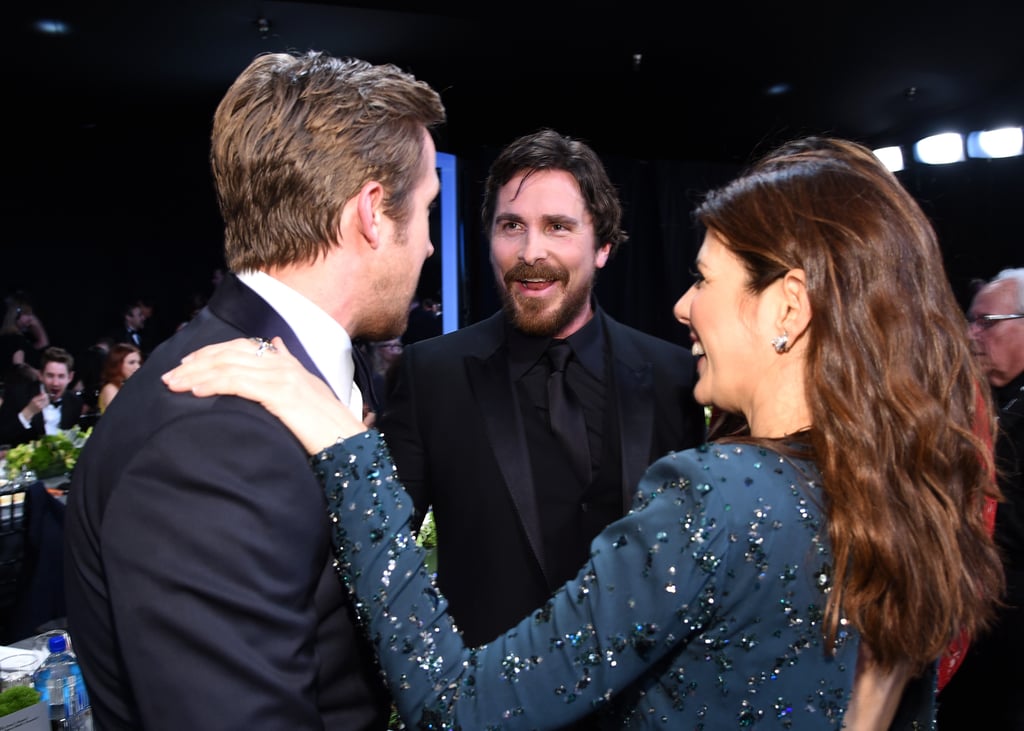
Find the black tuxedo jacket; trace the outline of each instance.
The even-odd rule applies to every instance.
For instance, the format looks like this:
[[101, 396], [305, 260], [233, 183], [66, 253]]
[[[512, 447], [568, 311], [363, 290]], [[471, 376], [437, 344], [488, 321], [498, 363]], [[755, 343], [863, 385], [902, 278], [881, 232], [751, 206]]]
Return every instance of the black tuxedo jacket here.
[[[30, 422], [30, 428], [25, 428], [17, 414], [39, 393], [39, 381], [14, 383], [4, 395], [3, 402], [0, 406], [0, 443], [7, 444], [12, 446], [25, 443], [41, 438], [45, 433], [43, 413], [36, 414]], [[81, 398], [69, 390], [66, 391], [61, 404], [61, 418], [59, 423], [60, 429], [69, 429], [80, 423], [83, 404]]]
[[135, 331], [135, 333], [139, 338], [139, 342], [136, 343], [132, 332], [126, 327], [122, 327], [116, 330], [110, 335], [116, 343], [125, 343], [139, 346], [141, 349], [143, 332], [141, 331]]
[[386, 729], [388, 700], [369, 652], [353, 623], [353, 612], [332, 567], [325, 499], [302, 447], [282, 424], [256, 403], [232, 397], [198, 398], [168, 391], [159, 378], [187, 353], [203, 345], [242, 336], [281, 337], [310, 370], [319, 374], [287, 325], [267, 303], [233, 277], [228, 277], [196, 319], [159, 347], [125, 385], [98, 424], [75, 469], [67, 505], [66, 578], [69, 627], [90, 693], [97, 729], [336, 729]]
[[1007, 605], [998, 608], [995, 622], [990, 629], [972, 641], [962, 664], [939, 695], [938, 729], [963, 729], [977, 725], [978, 709], [985, 708], [986, 729], [1024, 729], [1024, 707], [1019, 700], [1019, 692], [1024, 680], [1024, 665], [1020, 662], [1024, 652], [1024, 372], [1012, 382], [994, 391], [998, 420], [995, 448], [1000, 489], [1004, 499], [996, 506], [995, 539], [1001, 550], [1007, 586], [1003, 599]]
[[[400, 478], [422, 514], [433, 504], [438, 537], [438, 581], [449, 602], [452, 615], [470, 645], [489, 641], [548, 599], [542, 523], [516, 389], [509, 372], [504, 315], [500, 312], [486, 320], [444, 336], [411, 344], [405, 349], [385, 411], [378, 424], [392, 452]], [[686, 349], [625, 326], [598, 310], [596, 316], [602, 319], [613, 364], [614, 382], [607, 387], [608, 399], [616, 399], [622, 462], [623, 514], [646, 467], [669, 451], [700, 445], [705, 435], [703, 411], [693, 399], [694, 361]]]

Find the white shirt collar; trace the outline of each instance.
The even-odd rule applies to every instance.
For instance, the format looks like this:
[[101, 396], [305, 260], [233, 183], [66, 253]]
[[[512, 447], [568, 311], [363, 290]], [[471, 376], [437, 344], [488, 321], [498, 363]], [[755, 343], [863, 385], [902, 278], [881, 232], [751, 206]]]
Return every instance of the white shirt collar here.
[[47, 403], [42, 410], [42, 414], [44, 425], [44, 430], [46, 434], [56, 434], [59, 432], [62, 413], [62, 407], [51, 403]]
[[339, 399], [350, 406], [362, 420], [362, 400], [357, 388], [353, 388], [354, 370], [351, 338], [342, 326], [332, 317], [306, 297], [282, 282], [261, 271], [238, 273], [239, 280], [253, 290], [269, 304], [293, 330], [297, 338]]

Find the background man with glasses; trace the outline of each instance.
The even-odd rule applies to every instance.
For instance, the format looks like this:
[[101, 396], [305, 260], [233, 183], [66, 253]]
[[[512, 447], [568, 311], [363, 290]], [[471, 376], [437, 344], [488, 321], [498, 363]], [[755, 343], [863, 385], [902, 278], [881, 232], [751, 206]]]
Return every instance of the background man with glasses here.
[[1019, 702], [1019, 693], [1024, 684], [1024, 267], [1002, 271], [976, 291], [968, 311], [969, 328], [975, 351], [981, 362], [993, 391], [999, 423], [996, 445], [997, 466], [1000, 470], [999, 483], [1005, 499], [997, 507], [995, 536], [1003, 551], [1007, 582], [1006, 606], [991, 632], [973, 643], [963, 664], [939, 697], [939, 728], [970, 729], [980, 716], [985, 717], [991, 728], [1024, 729], [1024, 705]]

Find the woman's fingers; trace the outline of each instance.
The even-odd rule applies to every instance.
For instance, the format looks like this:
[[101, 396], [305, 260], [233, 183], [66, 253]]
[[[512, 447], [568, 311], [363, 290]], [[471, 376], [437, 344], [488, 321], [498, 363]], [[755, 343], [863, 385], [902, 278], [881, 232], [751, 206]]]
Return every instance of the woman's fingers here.
[[181, 359], [183, 363], [198, 360], [206, 360], [214, 358], [225, 353], [237, 352], [241, 353], [243, 352], [254, 353], [258, 347], [257, 343], [262, 341], [252, 338], [238, 338], [208, 345], [200, 348], [186, 355]]
[[236, 395], [260, 401], [272, 395], [268, 388], [288, 386], [301, 378], [306, 372], [279, 338], [269, 341], [245, 338], [205, 346], [185, 356], [180, 365], [163, 374], [162, 379], [170, 390], [178, 392], [190, 391], [198, 396]]
[[258, 402], [286, 425], [312, 454], [331, 444], [339, 437], [348, 437], [367, 428], [340, 402], [327, 384], [304, 368], [300, 362], [290, 354], [280, 338], [267, 341], [242, 338], [203, 347], [184, 357], [179, 365], [161, 376], [169, 389], [178, 392], [191, 391], [195, 396], [232, 395]]

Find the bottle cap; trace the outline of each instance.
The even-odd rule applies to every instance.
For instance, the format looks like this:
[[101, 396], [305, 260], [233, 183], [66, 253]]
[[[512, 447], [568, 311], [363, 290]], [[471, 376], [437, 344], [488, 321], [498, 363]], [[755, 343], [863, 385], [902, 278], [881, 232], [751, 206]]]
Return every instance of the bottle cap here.
[[66, 638], [62, 635], [54, 635], [49, 638], [48, 643], [48, 648], [51, 653], [58, 653], [66, 651], [67, 647]]

